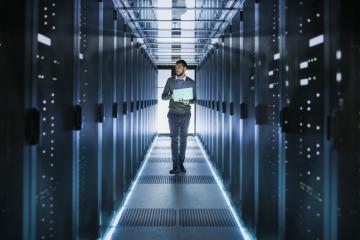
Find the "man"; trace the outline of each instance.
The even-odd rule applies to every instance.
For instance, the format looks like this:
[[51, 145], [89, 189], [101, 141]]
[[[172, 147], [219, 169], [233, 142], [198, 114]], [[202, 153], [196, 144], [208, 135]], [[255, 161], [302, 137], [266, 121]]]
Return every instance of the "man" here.
[[[172, 154], [173, 168], [170, 172], [170, 174], [176, 174], [182, 172], [187, 172], [183, 164], [185, 159], [185, 153], [186, 149], [188, 128], [191, 116], [191, 108], [190, 104], [196, 103], [196, 90], [195, 81], [190, 78], [186, 76], [187, 63], [183, 60], [178, 60], [175, 65], [176, 76], [168, 77], [162, 96], [162, 100], [170, 100], [169, 105], [169, 111], [167, 115], [169, 124], [171, 141], [171, 148]], [[179, 99], [181, 100], [175, 102], [172, 96], [174, 89], [188, 88], [192, 86], [193, 92], [193, 99], [187, 100]], [[180, 137], [180, 151], [179, 148], [179, 135]]]

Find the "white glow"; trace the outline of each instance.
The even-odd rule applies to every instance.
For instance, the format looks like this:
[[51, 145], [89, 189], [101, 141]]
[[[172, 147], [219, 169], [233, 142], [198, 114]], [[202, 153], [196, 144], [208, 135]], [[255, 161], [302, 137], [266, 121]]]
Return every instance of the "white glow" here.
[[323, 43], [324, 41], [324, 35], [322, 35], [324, 34], [320, 35], [309, 40], [309, 47], [312, 47]]
[[339, 60], [342, 58], [342, 52], [339, 50], [337, 50], [336, 53], [336, 59]]
[[273, 76], [274, 72], [273, 71], [269, 71], [268, 74], [269, 76]]
[[82, 60], [83, 58], [83, 54], [81, 53], [79, 53], [79, 59]]
[[308, 68], [308, 62], [306, 61], [302, 62], [300, 64], [300, 69], [303, 69]]
[[303, 86], [308, 85], [308, 79], [301, 79], [300, 81], [300, 85]]
[[337, 72], [336, 75], [336, 80], [337, 82], [341, 82], [342, 80], [342, 73], [341, 72]]
[[255, 238], [251, 235], [251, 234], [241, 222], [241, 221], [230, 200], [230, 199], [226, 193], [225, 190], [224, 186], [218, 175], [216, 173], [215, 168], [211, 163], [197, 135], [195, 138], [201, 150], [201, 151], [205, 157], [207, 163], [211, 171], [213, 176], [215, 179], [217, 184], [220, 189], [225, 200], [237, 224], [239, 228], [243, 238], [246, 240], [250, 240]]
[[280, 59], [280, 53], [276, 53], [274, 56], [274, 60], [276, 60]]
[[39, 33], [38, 32], [37, 38], [38, 42], [48, 46], [51, 46], [51, 39]]
[[144, 161], [134, 180], [131, 185], [127, 194], [120, 208], [116, 213], [114, 218], [112, 219], [111, 223], [103, 237], [104, 240], [109, 240], [111, 239], [116, 227], [117, 226], [122, 215], [133, 192], [133, 190], [138, 181], [139, 177], [142, 173], [145, 166], [146, 165], [150, 155], [156, 142], [158, 137], [156, 136], [149, 149], [147, 153]]

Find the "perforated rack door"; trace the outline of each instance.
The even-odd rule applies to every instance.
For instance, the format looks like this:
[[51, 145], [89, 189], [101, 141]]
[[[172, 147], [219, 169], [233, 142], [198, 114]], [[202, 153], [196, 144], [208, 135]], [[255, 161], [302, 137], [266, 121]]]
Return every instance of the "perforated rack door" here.
[[279, 196], [279, 189], [283, 187], [279, 182], [279, 134], [281, 134], [279, 126], [279, 109], [280, 97], [279, 86], [280, 82], [279, 67], [280, 60], [279, 39], [279, 1], [272, 0], [270, 1], [261, 1], [257, 4], [256, 13], [256, 43], [258, 47], [256, 55], [256, 75], [255, 82], [256, 106], [258, 106], [257, 118], [257, 126], [256, 147], [257, 155], [256, 166], [258, 174], [257, 211], [257, 234], [259, 238], [266, 237], [275, 238], [279, 238], [278, 228]]
[[230, 89], [230, 85], [232, 77], [232, 67], [231, 69], [232, 61], [232, 45], [231, 26], [228, 26], [225, 30], [224, 35], [223, 64], [224, 62], [223, 81], [223, 98], [222, 100], [224, 104], [225, 110], [223, 113], [223, 119], [224, 123], [223, 127], [223, 169], [222, 169], [226, 186], [229, 187], [231, 180], [231, 156], [230, 152], [231, 148], [230, 133], [231, 130], [229, 112], [229, 103], [232, 97], [232, 92]]
[[81, 21], [80, 28], [81, 33], [80, 46], [80, 93], [81, 105], [83, 109], [83, 127], [80, 134], [80, 173], [79, 194], [80, 198], [79, 207], [79, 236], [84, 237], [95, 238], [99, 236], [100, 232], [98, 225], [98, 220], [100, 217], [100, 207], [101, 198], [98, 197], [101, 190], [101, 174], [99, 174], [98, 167], [101, 166], [101, 147], [102, 143], [101, 130], [101, 126], [99, 123], [99, 109], [102, 91], [101, 86], [101, 70], [100, 65], [102, 48], [100, 48], [100, 42], [102, 38], [102, 26], [100, 21], [100, 17], [102, 13], [100, 6], [102, 3], [95, 1], [82, 0], [80, 17]]
[[[131, 99], [131, 66], [132, 62], [131, 53], [131, 38], [127, 33], [124, 37], [124, 51], [125, 49], [124, 60], [125, 72], [124, 77], [125, 87], [124, 97], [126, 104], [127, 108], [127, 112], [125, 116], [124, 124], [125, 133], [124, 131], [125, 140], [124, 145], [125, 153], [124, 157], [125, 161], [125, 186], [126, 190], [130, 185], [131, 181], [131, 123], [130, 103]], [[128, 32], [129, 30], [127, 25], [125, 31]]]
[[229, 91], [232, 93], [232, 97], [231, 101], [232, 105], [230, 111], [232, 111], [231, 120], [231, 126], [230, 130], [231, 138], [231, 148], [230, 153], [232, 161], [230, 166], [231, 174], [231, 181], [230, 190], [233, 196], [233, 200], [237, 207], [240, 207], [240, 191], [241, 187], [240, 182], [241, 175], [240, 170], [240, 124], [239, 125], [240, 117], [239, 105], [240, 99], [240, 76], [241, 72], [240, 57], [240, 31], [242, 30], [240, 27], [240, 18], [242, 14], [239, 10], [232, 20], [232, 60], [230, 66], [231, 76], [230, 87]]
[[[26, 29], [34, 16], [31, 8], [27, 5], [27, 1], [24, 0], [20, 1], [1, 2], [0, 29], [0, 71], [1, 75], [0, 100], [0, 185], [1, 192], [0, 203], [1, 208], [0, 221], [1, 226], [0, 231], [1, 238], [8, 239], [21, 239], [22, 236], [29, 234], [28, 227], [30, 222], [35, 216], [29, 216], [27, 208], [30, 201], [33, 197], [35, 189], [29, 192], [28, 185], [23, 184], [30, 181], [29, 176], [32, 168], [31, 163], [33, 157], [30, 150], [37, 147], [28, 146], [34, 144], [38, 141], [39, 112], [35, 101], [31, 101], [30, 94], [34, 84], [31, 80], [30, 72], [33, 60], [34, 59], [32, 46], [28, 42], [36, 40], [37, 35], [30, 29]], [[26, 221], [22, 216], [27, 216]]]
[[324, 238], [336, 236], [340, 239], [360, 239], [360, 233], [358, 227], [360, 209], [360, 177], [359, 173], [360, 165], [359, 159], [360, 155], [360, 150], [359, 146], [360, 138], [360, 79], [359, 69], [360, 55], [358, 49], [360, 43], [358, 27], [356, 23], [358, 18], [359, 9], [357, 3], [352, 1], [346, 3], [340, 0], [333, 2], [325, 1], [325, 29], [331, 29], [331, 35], [325, 37], [325, 52], [327, 75], [325, 74], [327, 101], [325, 99], [325, 109], [328, 122], [327, 131], [327, 140], [324, 147], [328, 147], [329, 151], [327, 156], [328, 160], [324, 163], [324, 167], [330, 172], [325, 177], [330, 182], [324, 182], [327, 191], [324, 192], [326, 202], [324, 206], [329, 210], [328, 219], [324, 218], [325, 222], [324, 232], [325, 232]]
[[124, 134], [126, 130], [124, 126], [125, 118], [123, 111], [123, 106], [125, 102], [124, 93], [125, 95], [125, 62], [124, 55], [125, 57], [124, 40], [124, 20], [121, 15], [117, 13], [116, 15], [115, 28], [115, 60], [115, 66], [114, 73], [115, 83], [114, 92], [115, 96], [115, 101], [117, 104], [117, 112], [118, 112], [116, 120], [116, 140], [115, 163], [114, 170], [115, 168], [114, 190], [115, 198], [114, 205], [119, 206], [124, 197], [125, 189], [125, 160], [124, 156], [125, 150], [124, 146], [125, 142], [125, 138]]
[[286, 79], [284, 83], [283, 99], [284, 103], [292, 112], [288, 123], [292, 132], [288, 132], [285, 143], [286, 157], [286, 191], [286, 238], [323, 239], [324, 196], [323, 191], [324, 168], [323, 141], [325, 132], [324, 119], [324, 59], [324, 28], [323, 1], [297, 1], [295, 2], [287, 2], [286, 9], [286, 26], [285, 31], [286, 53]]
[[240, 60], [242, 70], [240, 76], [241, 85], [240, 90], [241, 90], [240, 97], [241, 101], [247, 104], [249, 113], [247, 118], [243, 120], [240, 131], [242, 131], [241, 141], [243, 153], [242, 169], [242, 190], [241, 194], [242, 202], [242, 208], [244, 221], [250, 229], [254, 229], [255, 220], [254, 203], [255, 205], [254, 192], [254, 181], [255, 177], [254, 162], [255, 155], [254, 154], [254, 137], [255, 129], [254, 131], [255, 119], [254, 109], [255, 85], [255, 58], [255, 47], [254, 45], [255, 41], [254, 37], [255, 35], [254, 31], [255, 25], [254, 19], [255, 3], [254, 1], [245, 1], [243, 11], [244, 9], [243, 34], [243, 48], [240, 49], [242, 58]]
[[33, 175], [30, 184], [37, 190], [31, 206], [37, 219], [31, 225], [37, 239], [55, 239], [59, 238], [68, 239], [74, 238], [74, 230], [77, 226], [76, 221], [77, 191], [76, 187], [78, 179], [77, 173], [78, 167], [78, 160], [75, 154], [77, 150], [76, 138], [73, 134], [73, 105], [78, 102], [75, 98], [77, 82], [76, 68], [78, 60], [77, 46], [74, 42], [74, 35], [78, 33], [76, 27], [78, 7], [72, 1], [54, 1], [39, 1], [34, 5], [38, 16], [34, 19], [35, 25], [33, 30], [37, 37], [37, 42], [34, 46], [35, 62], [33, 71], [35, 86], [32, 97], [40, 110], [41, 117], [40, 134], [40, 143], [37, 149], [36, 157], [32, 163]]
[[115, 32], [114, 5], [112, 0], [103, 0], [102, 5], [103, 19], [101, 29], [102, 27], [102, 36], [99, 37], [102, 44], [101, 59], [101, 79], [102, 83], [101, 90], [101, 102], [104, 106], [104, 120], [101, 124], [102, 134], [102, 144], [101, 149], [102, 153], [101, 176], [102, 183], [101, 190], [101, 223], [108, 226], [111, 222], [113, 216], [113, 212], [117, 207], [114, 203], [114, 178], [115, 180], [114, 169], [116, 168], [115, 161], [116, 140], [115, 136], [116, 130], [116, 120], [113, 115], [113, 110], [112, 106], [115, 100], [115, 94], [114, 90], [115, 88], [114, 64], [116, 64], [114, 56], [115, 52], [115, 40], [114, 42]]
[[216, 138], [216, 155], [214, 161], [218, 167], [219, 169], [221, 165], [222, 143], [221, 139], [222, 133], [222, 115], [220, 111], [220, 103], [222, 96], [222, 87], [221, 89], [222, 81], [220, 81], [220, 80], [222, 76], [222, 70], [223, 72], [222, 64], [222, 60], [221, 56], [222, 52], [221, 48], [218, 46], [216, 49], [214, 55], [215, 53], [216, 60], [215, 62], [218, 67], [215, 69], [216, 83], [214, 86], [216, 89], [215, 99], [216, 103], [216, 126], [217, 124], [215, 136]]

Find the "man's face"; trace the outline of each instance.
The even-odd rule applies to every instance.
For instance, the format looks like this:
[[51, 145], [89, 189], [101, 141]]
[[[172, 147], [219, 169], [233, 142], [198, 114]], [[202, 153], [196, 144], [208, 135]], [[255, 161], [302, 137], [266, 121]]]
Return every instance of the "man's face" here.
[[180, 76], [184, 74], [186, 70], [186, 66], [185, 68], [181, 63], [177, 64], [175, 66], [176, 75]]

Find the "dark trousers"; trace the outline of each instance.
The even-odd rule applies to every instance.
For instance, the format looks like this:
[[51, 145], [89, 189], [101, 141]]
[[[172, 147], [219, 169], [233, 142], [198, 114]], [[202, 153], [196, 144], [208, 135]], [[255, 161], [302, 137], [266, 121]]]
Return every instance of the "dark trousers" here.
[[[169, 124], [171, 141], [172, 159], [174, 165], [182, 164], [184, 162], [185, 158], [185, 153], [186, 149], [187, 141], [188, 128], [191, 116], [191, 112], [190, 112], [186, 114], [179, 115], [181, 114], [175, 114], [169, 111], [167, 115]], [[180, 146], [179, 143], [179, 136], [180, 138]]]

